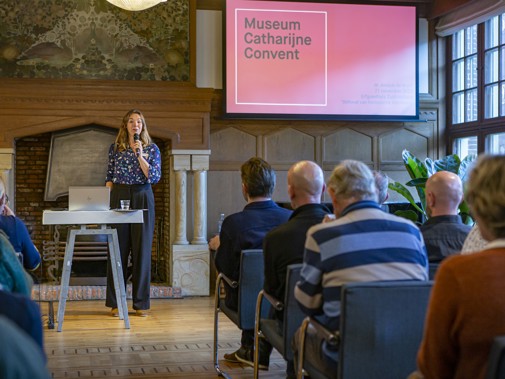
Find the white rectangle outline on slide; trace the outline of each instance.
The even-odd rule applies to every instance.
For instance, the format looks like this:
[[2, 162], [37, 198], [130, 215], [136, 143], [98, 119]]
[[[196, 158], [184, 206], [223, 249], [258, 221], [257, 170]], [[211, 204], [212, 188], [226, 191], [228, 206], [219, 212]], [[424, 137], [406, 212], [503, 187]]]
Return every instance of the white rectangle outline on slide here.
[[[298, 106], [327, 106], [328, 89], [327, 56], [327, 12], [323, 11], [307, 11], [285, 10], [278, 10], [270, 9], [266, 10], [260, 9], [236, 8], [235, 11], [235, 80], [235, 105], [269, 105]], [[325, 99], [324, 103], [319, 104], [315, 104], [279, 103], [247, 103], [238, 101], [238, 83], [237, 70], [238, 66], [237, 59], [238, 54], [237, 35], [237, 31], [238, 27], [237, 23], [238, 19], [238, 11], [247, 11], [280, 12], [303, 13], [320, 13], [324, 14], [325, 18], [325, 94]]]

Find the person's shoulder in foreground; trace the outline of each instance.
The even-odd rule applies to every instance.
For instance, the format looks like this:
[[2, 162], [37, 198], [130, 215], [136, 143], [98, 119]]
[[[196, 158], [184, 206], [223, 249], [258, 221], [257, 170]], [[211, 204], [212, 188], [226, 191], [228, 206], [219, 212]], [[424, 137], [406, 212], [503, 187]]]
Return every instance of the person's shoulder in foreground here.
[[3, 343], [0, 344], [0, 377], [3, 379], [17, 379], [21, 378], [40, 379], [48, 379], [51, 377], [46, 365], [44, 357], [40, 349], [34, 341], [16, 325], [10, 320], [4, 316], [0, 316], [0, 336]]
[[7, 317], [17, 324], [20, 328], [30, 335], [43, 351], [43, 328], [39, 305], [29, 297], [25, 295], [15, 293], [11, 293], [0, 288], [0, 314]]
[[452, 256], [443, 261], [438, 269], [430, 299], [426, 318], [424, 335], [418, 354], [417, 361], [420, 372], [426, 379], [451, 378], [460, 379], [467, 378], [484, 379], [491, 345], [495, 336], [505, 334], [505, 301], [502, 301], [505, 286], [502, 269], [505, 265], [505, 196], [505, 156], [490, 156], [482, 155], [470, 173], [466, 191], [466, 199], [477, 222], [483, 238], [489, 242], [483, 251], [468, 255]]

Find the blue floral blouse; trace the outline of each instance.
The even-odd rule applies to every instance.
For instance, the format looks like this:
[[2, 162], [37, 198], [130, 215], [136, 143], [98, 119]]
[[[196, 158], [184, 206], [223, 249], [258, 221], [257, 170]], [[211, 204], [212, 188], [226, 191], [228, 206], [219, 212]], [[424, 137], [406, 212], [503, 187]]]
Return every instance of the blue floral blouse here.
[[143, 173], [135, 153], [130, 147], [124, 151], [115, 150], [115, 144], [112, 144], [109, 150], [108, 168], [106, 178], [106, 182], [110, 181], [116, 184], [147, 184], [145, 183], [155, 184], [160, 180], [161, 174], [161, 162], [160, 151], [157, 145], [153, 143], [143, 148], [143, 154], [150, 166], [147, 179]]

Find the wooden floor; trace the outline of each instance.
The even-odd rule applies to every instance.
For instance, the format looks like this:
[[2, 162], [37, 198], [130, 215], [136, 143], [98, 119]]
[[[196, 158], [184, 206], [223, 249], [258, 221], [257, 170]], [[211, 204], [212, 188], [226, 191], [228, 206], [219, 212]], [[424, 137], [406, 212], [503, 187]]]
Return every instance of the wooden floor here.
[[[67, 303], [62, 332], [45, 328], [45, 347], [48, 358], [48, 366], [53, 378], [217, 378], [213, 362], [213, 297], [199, 297], [180, 299], [151, 299], [151, 315], [146, 318], [137, 317], [130, 311], [130, 329], [125, 329], [123, 321], [110, 316], [102, 301], [72, 301]], [[240, 330], [225, 316], [220, 313], [219, 332], [219, 360], [221, 368], [234, 378], [253, 378], [253, 368], [244, 365], [229, 363], [222, 360], [223, 354], [237, 349], [240, 344]], [[285, 378], [285, 362], [275, 350], [272, 354], [269, 371], [260, 371], [260, 378]], [[42, 313], [47, 313], [47, 304], [42, 304]]]

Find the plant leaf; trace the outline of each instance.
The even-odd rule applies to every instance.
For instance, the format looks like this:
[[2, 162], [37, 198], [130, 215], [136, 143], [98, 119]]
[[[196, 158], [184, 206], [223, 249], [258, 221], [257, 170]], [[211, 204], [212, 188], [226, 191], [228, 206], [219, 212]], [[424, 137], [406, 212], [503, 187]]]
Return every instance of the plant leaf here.
[[457, 154], [453, 154], [441, 158], [441, 159], [433, 161], [436, 172], [441, 171], [448, 171], [453, 173], [458, 174], [459, 169], [461, 162], [460, 158]]
[[427, 170], [425, 164], [407, 150], [403, 150], [402, 155], [403, 160], [404, 164], [412, 179], [427, 177]]
[[[426, 165], [420, 160], [412, 154], [407, 150], [403, 150], [402, 155], [404, 162], [408, 172], [412, 179], [427, 178], [428, 176], [428, 171]], [[416, 190], [418, 194], [420, 201], [422, 209], [422, 213], [425, 214], [425, 210], [424, 212], [426, 202], [425, 199], [425, 192], [423, 187], [416, 186]]]
[[394, 181], [393, 181], [388, 184], [388, 188], [398, 193], [404, 197], [414, 208], [420, 212], [425, 215], [425, 214], [424, 210], [419, 207], [416, 203], [413, 197], [410, 192], [405, 186], [398, 182]]
[[461, 179], [464, 184], [466, 182], [468, 178], [467, 178], [470, 171], [473, 166], [473, 164], [476, 160], [478, 156], [474, 154], [470, 154], [465, 157], [461, 162], [459, 169], [458, 175]]
[[394, 213], [394, 214], [400, 217], [408, 219], [415, 223], [419, 222], [418, 221], [418, 217], [417, 213], [412, 210], [399, 210]]
[[468, 213], [460, 212], [460, 216], [462, 220], [463, 223], [467, 225], [473, 226], [474, 225], [474, 221], [470, 214]]
[[413, 179], [406, 183], [407, 186], [412, 187], [418, 187], [425, 188], [425, 185], [427, 181], [427, 178], [416, 178], [418, 179]]
[[428, 177], [432, 175], [436, 172], [436, 168], [434, 162], [431, 158], [429, 158], [429, 157], [425, 159], [425, 164], [427, 168]]

